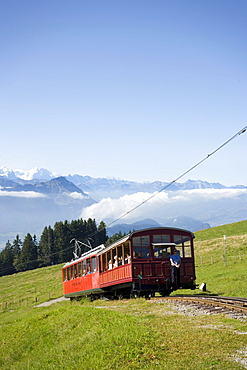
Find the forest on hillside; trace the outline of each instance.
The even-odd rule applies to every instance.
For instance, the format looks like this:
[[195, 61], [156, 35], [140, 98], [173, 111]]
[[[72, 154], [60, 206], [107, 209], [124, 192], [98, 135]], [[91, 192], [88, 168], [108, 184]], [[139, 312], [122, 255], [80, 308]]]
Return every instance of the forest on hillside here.
[[18, 234], [11, 244], [8, 239], [4, 249], [0, 253], [0, 276], [13, 274], [20, 271], [24, 271], [46, 266], [53, 265], [69, 261], [73, 258], [73, 254], [74, 246], [73, 241], [78, 240], [85, 243], [81, 245], [81, 253], [88, 251], [88, 248], [94, 247], [106, 243], [107, 239], [105, 224], [102, 220], [97, 227], [96, 220], [90, 218], [86, 220], [81, 219], [77, 220], [56, 222], [53, 228], [50, 226], [45, 226], [38, 243], [36, 235], [27, 234], [22, 242]]

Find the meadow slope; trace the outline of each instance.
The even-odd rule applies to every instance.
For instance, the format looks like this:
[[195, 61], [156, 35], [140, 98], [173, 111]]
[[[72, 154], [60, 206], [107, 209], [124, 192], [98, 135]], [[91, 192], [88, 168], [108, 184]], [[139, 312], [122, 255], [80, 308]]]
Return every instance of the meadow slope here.
[[[190, 310], [181, 312], [171, 304], [160, 301], [147, 301], [143, 299], [116, 301], [97, 301], [91, 302], [85, 298], [78, 302], [65, 301], [45, 307], [35, 307], [40, 303], [62, 296], [61, 265], [44, 268], [20, 273], [0, 278], [0, 354], [0, 366], [2, 370], [43, 369], [59, 369], [112, 370], [118, 369], [129, 370], [136, 369], [169, 370], [240, 369], [247, 366], [247, 347], [246, 343], [247, 319], [238, 320], [229, 316], [198, 314]], [[247, 234], [242, 230], [246, 225], [246, 221], [242, 225], [236, 224], [236, 234], [231, 224], [228, 229], [208, 230], [209, 235], [206, 240], [204, 236], [205, 231], [196, 233], [195, 251], [197, 268], [197, 282], [207, 282], [207, 294], [233, 295], [247, 297], [246, 286], [246, 270]], [[226, 259], [223, 258], [224, 248], [222, 234], [227, 235], [226, 246]], [[187, 294], [202, 294], [198, 288], [196, 291], [183, 291]]]

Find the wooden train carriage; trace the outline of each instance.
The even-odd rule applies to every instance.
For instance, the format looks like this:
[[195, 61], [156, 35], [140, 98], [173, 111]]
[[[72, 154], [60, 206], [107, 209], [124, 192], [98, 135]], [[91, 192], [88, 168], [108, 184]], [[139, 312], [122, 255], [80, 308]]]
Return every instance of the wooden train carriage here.
[[105, 292], [99, 288], [99, 265], [97, 253], [106, 247], [103, 244], [92, 250], [83, 254], [80, 258], [67, 263], [62, 270], [62, 274], [64, 297], [76, 298], [84, 295], [91, 294], [97, 295]]
[[107, 247], [101, 246], [85, 254], [79, 259], [66, 264], [63, 269], [64, 293], [66, 297], [80, 296], [84, 294], [88, 294], [98, 296], [104, 295], [110, 297], [118, 296], [129, 297], [133, 295], [148, 296], [159, 292], [163, 295], [168, 295], [174, 288], [171, 281], [170, 256], [175, 248], [179, 252], [182, 259], [180, 270], [180, 288], [195, 289], [195, 272], [193, 243], [194, 235], [190, 231], [174, 228], [163, 228], [151, 228], [133, 232]]
[[98, 253], [99, 257], [100, 275], [100, 288], [106, 292], [114, 292], [118, 295], [122, 295], [127, 297], [133, 294], [149, 296], [159, 292], [163, 295], [169, 294], [174, 288], [171, 281], [171, 277], [170, 256], [175, 248], [180, 254], [182, 261], [180, 269], [180, 288], [195, 289], [195, 278], [194, 251], [193, 244], [194, 234], [186, 230], [174, 228], [163, 228], [154, 228], [137, 231], [130, 234]]

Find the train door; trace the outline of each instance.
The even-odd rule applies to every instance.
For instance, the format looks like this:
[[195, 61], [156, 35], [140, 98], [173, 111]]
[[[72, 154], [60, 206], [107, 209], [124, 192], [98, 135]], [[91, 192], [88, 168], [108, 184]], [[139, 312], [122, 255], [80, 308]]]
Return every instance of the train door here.
[[191, 237], [186, 235], [174, 235], [174, 244], [175, 242], [177, 252], [179, 253], [181, 258], [180, 275], [180, 281], [182, 286], [185, 285], [192, 284], [192, 282], [195, 278], [194, 265], [193, 250], [193, 246]]

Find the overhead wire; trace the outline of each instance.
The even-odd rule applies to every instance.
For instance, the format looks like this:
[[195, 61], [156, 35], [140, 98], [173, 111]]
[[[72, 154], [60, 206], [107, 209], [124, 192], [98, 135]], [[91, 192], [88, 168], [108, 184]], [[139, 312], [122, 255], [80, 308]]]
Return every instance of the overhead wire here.
[[108, 227], [128, 215], [135, 210], [156, 196], [160, 193], [165, 190], [180, 179], [197, 167], [206, 160], [226, 145], [231, 141], [235, 139], [238, 136], [242, 134], [247, 130], [247, 126], [244, 127], [244, 128], [239, 131], [229, 139], [204, 158], [198, 162], [179, 176], [175, 179], [173, 180], [163, 187], [158, 191], [153, 194], [145, 200], [134, 207], [133, 208], [117, 218], [113, 221], [109, 223], [106, 227]]
[[[176, 178], [167, 184], [158, 191], [154, 193], [149, 197], [131, 209], [115, 219], [107, 224], [104, 229], [106, 229], [115, 223], [128, 215], [149, 201], [165, 190], [180, 179], [197, 167], [217, 152], [225, 146], [230, 142], [240, 135], [246, 132], [247, 128], [247, 126], [243, 128], [218, 147], [216, 149], [201, 160], [191, 167]], [[100, 232], [102, 231], [102, 229], [91, 233], [84, 238], [83, 237], [83, 241], [87, 241], [87, 239], [96, 235]], [[49, 257], [53, 256], [59, 253], [61, 253], [61, 251], [57, 251], [59, 252], [52, 253]], [[62, 251], [66, 251], [73, 248], [74, 247], [68, 247]], [[6, 268], [6, 272], [8, 269], [10, 268]], [[35, 261], [29, 261], [31, 262], [29, 263], [33, 262]], [[4, 271], [5, 269], [1, 270]]]

